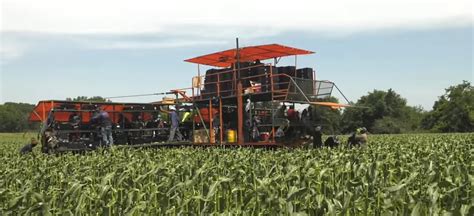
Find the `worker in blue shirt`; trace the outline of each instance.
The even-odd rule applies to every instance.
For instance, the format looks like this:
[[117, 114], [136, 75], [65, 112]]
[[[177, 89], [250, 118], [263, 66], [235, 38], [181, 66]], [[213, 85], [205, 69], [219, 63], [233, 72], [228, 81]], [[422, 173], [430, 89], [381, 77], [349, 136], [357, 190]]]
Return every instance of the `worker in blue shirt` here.
[[161, 111], [169, 114], [171, 122], [171, 125], [169, 137], [168, 141], [170, 142], [174, 141], [175, 135], [177, 136], [177, 140], [180, 141], [182, 141], [183, 137], [180, 131], [179, 130], [179, 118], [178, 113], [177, 113], [175, 108], [174, 107], [170, 107], [170, 111], [162, 110]]
[[96, 123], [99, 125], [100, 131], [102, 138], [102, 140], [106, 146], [112, 146], [113, 144], [112, 126], [112, 122], [107, 112], [98, 107], [96, 111], [91, 120], [91, 121]]

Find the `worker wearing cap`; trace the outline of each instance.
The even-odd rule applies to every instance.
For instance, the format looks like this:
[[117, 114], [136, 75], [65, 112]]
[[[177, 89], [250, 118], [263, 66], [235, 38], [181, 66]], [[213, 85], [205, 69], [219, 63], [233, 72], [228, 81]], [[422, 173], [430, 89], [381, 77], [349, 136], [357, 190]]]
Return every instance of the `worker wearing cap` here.
[[38, 144], [37, 140], [35, 138], [31, 138], [31, 142], [28, 144], [22, 147], [20, 151], [21, 154], [24, 155], [32, 152], [34, 147]]
[[368, 140], [367, 131], [368, 130], [364, 127], [360, 127], [362, 128], [359, 128], [349, 137], [348, 142], [349, 146], [358, 146], [366, 144]]
[[182, 135], [180, 131], [179, 130], [179, 117], [174, 107], [170, 107], [170, 111], [160, 110], [162, 111], [169, 114], [171, 122], [171, 125], [169, 137], [168, 141], [170, 142], [174, 141], [175, 135], [177, 136], [177, 140], [180, 141], [182, 140]]

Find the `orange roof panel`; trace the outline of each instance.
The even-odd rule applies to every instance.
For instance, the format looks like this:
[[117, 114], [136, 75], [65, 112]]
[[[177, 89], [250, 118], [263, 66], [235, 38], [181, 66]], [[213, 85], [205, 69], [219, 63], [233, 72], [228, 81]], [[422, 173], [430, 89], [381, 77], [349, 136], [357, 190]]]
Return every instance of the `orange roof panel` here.
[[[267, 44], [269, 45], [264, 45], [244, 47], [239, 49], [240, 57], [240, 62], [253, 62], [257, 60], [263, 60], [281, 57], [287, 56], [313, 54], [314, 52], [306, 50], [295, 48], [277, 44]], [[231, 49], [223, 51], [196, 57], [184, 61], [193, 63], [213, 66], [220, 67], [228, 67], [232, 65], [236, 60], [235, 55], [236, 57], [237, 49]]]

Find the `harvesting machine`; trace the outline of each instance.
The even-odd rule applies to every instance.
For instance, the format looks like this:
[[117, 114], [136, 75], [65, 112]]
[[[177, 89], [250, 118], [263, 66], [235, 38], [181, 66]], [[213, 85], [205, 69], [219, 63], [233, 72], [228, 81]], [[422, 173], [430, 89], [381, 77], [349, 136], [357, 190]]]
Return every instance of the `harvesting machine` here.
[[[238, 39], [236, 48], [184, 60], [198, 65], [197, 76], [192, 78], [190, 87], [171, 90], [167, 92], [153, 95], [165, 95], [162, 101], [147, 103], [109, 103], [61, 101], [56, 100], [40, 101], [30, 115], [30, 121], [43, 122], [40, 133], [43, 152], [50, 152], [92, 149], [104, 145], [96, 125], [92, 120], [95, 110], [100, 108], [108, 113], [113, 125], [114, 145], [131, 146], [217, 146], [229, 145], [234, 146], [299, 146], [306, 142], [314, 126], [318, 124], [312, 117], [312, 110], [308, 108], [300, 114], [298, 108], [317, 106], [325, 106], [335, 109], [350, 105], [323, 101], [336, 90], [344, 96], [332, 81], [316, 80], [316, 72], [311, 68], [297, 68], [297, 56], [311, 54], [315, 52], [276, 44], [243, 47], [239, 48]], [[168, 138], [170, 131], [170, 119], [167, 112], [172, 107], [177, 111], [181, 119], [179, 129], [183, 135], [181, 140], [169, 142]], [[295, 57], [295, 66], [278, 66], [279, 60], [284, 57]], [[205, 73], [201, 74], [201, 65], [212, 66]]]

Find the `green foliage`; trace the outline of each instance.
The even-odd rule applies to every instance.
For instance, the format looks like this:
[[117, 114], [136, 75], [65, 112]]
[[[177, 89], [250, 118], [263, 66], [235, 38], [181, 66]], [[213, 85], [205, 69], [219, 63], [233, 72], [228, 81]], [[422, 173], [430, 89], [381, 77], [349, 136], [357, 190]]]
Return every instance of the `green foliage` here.
[[463, 81], [463, 83], [458, 85], [452, 86], [446, 89], [446, 93], [440, 97], [438, 101], [436, 101], [433, 107], [433, 111], [429, 112], [422, 121], [423, 128], [437, 132], [474, 132], [474, 88], [468, 81]]
[[406, 117], [406, 121], [403, 121], [405, 129], [404, 133], [424, 132], [421, 128], [420, 124], [423, 118], [426, 114], [426, 113], [421, 106], [416, 106], [414, 107], [410, 106], [406, 106], [404, 112]]
[[42, 155], [37, 147], [31, 155], [19, 156], [18, 149], [29, 139], [20, 135], [0, 134], [0, 215], [225, 215], [422, 215], [474, 215], [472, 190], [474, 185], [473, 156], [473, 134], [380, 135], [370, 136], [368, 145], [363, 148], [280, 149], [270, 150], [243, 148], [200, 148], [144, 149], [116, 148], [91, 152], [83, 154]]
[[100, 96], [86, 97], [88, 96], [79, 96], [75, 98], [66, 98], [67, 101], [73, 101], [90, 102], [112, 102], [111, 100], [104, 98]]
[[416, 130], [421, 120], [422, 112], [421, 108], [411, 107], [406, 105], [406, 99], [402, 98], [401, 96], [391, 89], [387, 91], [374, 90], [367, 95], [361, 97], [357, 102], [355, 107], [347, 108], [343, 114], [342, 121], [342, 132], [353, 132], [356, 128], [363, 126], [373, 133], [399, 133]]
[[397, 134], [402, 133], [402, 122], [401, 122], [397, 119], [390, 117], [384, 117], [376, 120], [371, 130], [373, 133], [384, 134]]
[[35, 130], [38, 128], [38, 124], [30, 123], [28, 121], [29, 116], [35, 105], [23, 103], [14, 103], [8, 102], [0, 106], [0, 132], [19, 132], [29, 130]]

